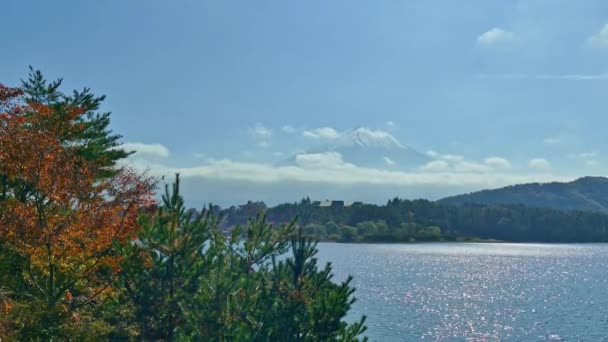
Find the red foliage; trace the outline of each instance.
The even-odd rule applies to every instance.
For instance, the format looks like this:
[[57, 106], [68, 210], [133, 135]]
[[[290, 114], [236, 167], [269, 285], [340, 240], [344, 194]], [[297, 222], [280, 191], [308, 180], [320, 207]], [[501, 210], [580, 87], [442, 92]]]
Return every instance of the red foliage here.
[[[96, 276], [101, 268], [118, 269], [118, 258], [108, 253], [115, 241], [125, 243], [133, 239], [139, 228], [137, 218], [139, 209], [153, 204], [152, 193], [154, 183], [151, 178], [142, 176], [129, 169], [120, 169], [114, 177], [100, 180], [96, 177], [103, 167], [80, 157], [75, 146], [70, 146], [60, 140], [68, 132], [76, 132], [84, 128], [74, 120], [85, 112], [78, 108], [68, 108], [60, 118], [46, 105], [34, 103], [25, 104], [20, 89], [3, 87], [0, 83], [0, 239], [28, 258], [32, 272], [27, 276], [47, 300], [60, 300], [64, 293], [78, 286], [84, 296], [99, 293], [98, 289], [107, 286], [107, 279], [103, 280]], [[56, 288], [45, 286], [49, 282], [56, 283]], [[61, 274], [61, 284], [58, 280], [57, 274]]]

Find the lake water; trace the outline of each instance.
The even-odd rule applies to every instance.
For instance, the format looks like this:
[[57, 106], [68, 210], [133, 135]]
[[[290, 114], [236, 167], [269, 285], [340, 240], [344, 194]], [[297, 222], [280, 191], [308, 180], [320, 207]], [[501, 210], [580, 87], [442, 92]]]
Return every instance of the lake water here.
[[349, 274], [354, 277], [353, 283], [357, 300], [349, 318], [367, 315], [368, 337], [373, 341], [491, 341], [495, 340], [518, 341], [608, 341], [608, 245], [600, 244], [579, 245], [438, 243], [420, 244], [350, 244], [320, 243], [319, 261], [332, 261], [336, 280], [343, 280]]

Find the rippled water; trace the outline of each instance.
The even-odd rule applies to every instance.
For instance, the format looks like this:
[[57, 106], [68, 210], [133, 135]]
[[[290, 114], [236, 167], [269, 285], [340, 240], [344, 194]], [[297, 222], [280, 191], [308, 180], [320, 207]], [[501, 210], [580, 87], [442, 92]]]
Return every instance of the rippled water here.
[[336, 280], [343, 280], [349, 274], [353, 276], [357, 300], [350, 317], [355, 318], [363, 314], [367, 315], [368, 337], [373, 341], [403, 341], [418, 340], [441, 341], [608, 341], [608, 245], [492, 244], [445, 243], [427, 244], [347, 244], [321, 243], [319, 260], [333, 262]]

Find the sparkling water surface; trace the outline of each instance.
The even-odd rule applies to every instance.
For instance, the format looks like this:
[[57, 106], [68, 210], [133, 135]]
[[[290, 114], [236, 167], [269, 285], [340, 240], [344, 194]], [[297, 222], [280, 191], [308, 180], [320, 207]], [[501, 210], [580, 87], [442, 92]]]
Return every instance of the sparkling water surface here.
[[479, 243], [377, 244], [352, 244], [320, 243], [318, 256], [321, 263], [332, 262], [336, 280], [344, 280], [350, 273], [354, 278], [353, 283], [357, 300], [348, 319], [356, 319], [363, 314], [367, 315], [368, 337], [374, 341], [608, 341], [608, 244], [509, 244]]

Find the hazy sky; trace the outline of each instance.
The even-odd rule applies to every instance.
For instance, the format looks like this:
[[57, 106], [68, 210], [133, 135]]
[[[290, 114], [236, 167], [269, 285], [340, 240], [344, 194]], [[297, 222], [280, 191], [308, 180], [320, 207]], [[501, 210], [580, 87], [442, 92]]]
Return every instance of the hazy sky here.
[[[194, 206], [210, 201], [226, 204], [252, 199], [270, 202], [297, 200], [303, 196], [383, 202], [390, 197], [438, 197], [458, 192], [530, 181], [566, 180], [585, 175], [604, 175], [608, 169], [606, 138], [608, 121], [608, 2], [604, 0], [418, 1], [259, 1], [45, 1], [3, 0], [0, 9], [2, 40], [0, 59], [0, 82], [14, 86], [26, 75], [28, 64], [41, 69], [49, 78], [64, 77], [66, 90], [85, 86], [108, 96], [104, 109], [113, 112], [112, 129], [123, 135], [128, 147], [139, 152], [128, 162], [158, 175], [183, 172], [187, 198]], [[393, 157], [376, 151], [371, 157], [385, 162], [374, 166], [357, 164], [338, 151], [323, 151], [324, 146], [353, 138], [353, 132], [361, 132], [368, 143], [396, 142], [427, 155], [428, 161], [418, 166], [401, 167]]]

